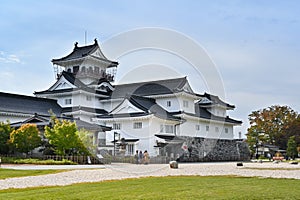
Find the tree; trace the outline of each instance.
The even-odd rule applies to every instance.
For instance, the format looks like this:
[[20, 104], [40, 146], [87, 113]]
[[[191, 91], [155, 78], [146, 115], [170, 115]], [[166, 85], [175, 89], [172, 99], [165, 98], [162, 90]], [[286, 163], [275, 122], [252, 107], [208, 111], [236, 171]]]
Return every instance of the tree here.
[[292, 122], [298, 118], [298, 114], [289, 107], [287, 106], [280, 106], [276, 105], [267, 108], [261, 109], [263, 110], [253, 111], [249, 116], [250, 128], [248, 128], [247, 139], [249, 145], [253, 152], [253, 146], [258, 142], [276, 145], [280, 147], [280, 148], [284, 148], [285, 145], [282, 145], [283, 141], [286, 145], [287, 139], [281, 136], [285, 135], [285, 131], [289, 126]]
[[95, 155], [96, 154], [96, 150], [97, 146], [95, 144], [94, 146], [93, 139], [93, 133], [90, 132], [84, 129], [80, 129], [82, 130], [79, 130], [78, 134], [81, 141], [84, 147], [83, 150], [85, 149], [87, 151], [86, 154], [91, 154]]
[[16, 130], [13, 130], [10, 135], [10, 139], [9, 142], [11, 143], [15, 150], [21, 153], [26, 153], [26, 154], [41, 145], [41, 139], [37, 126], [34, 124], [25, 124]]
[[77, 127], [75, 122], [64, 120], [61, 121], [57, 119], [53, 119], [53, 127], [51, 128], [47, 126], [45, 128], [45, 135], [51, 145], [53, 145], [55, 149], [54, 150], [57, 155], [68, 155], [66, 154], [73, 155], [86, 154], [87, 150], [84, 147], [84, 146], [80, 140], [78, 133]]
[[300, 147], [300, 115], [297, 119], [290, 123], [288, 125], [285, 129], [284, 131], [284, 135], [281, 135], [281, 139], [279, 141], [280, 144], [278, 144], [284, 148], [282, 149], [286, 149], [287, 147], [287, 142], [290, 137], [293, 136], [295, 137], [295, 141], [298, 147], [299, 145]]
[[10, 134], [12, 131], [12, 129], [8, 120], [6, 123], [2, 122], [0, 122], [0, 154], [8, 154], [9, 152], [9, 144], [8, 142], [10, 138]]
[[298, 154], [296, 141], [295, 143], [295, 136], [291, 136], [288, 140], [287, 147], [287, 156], [291, 157], [293, 160]]

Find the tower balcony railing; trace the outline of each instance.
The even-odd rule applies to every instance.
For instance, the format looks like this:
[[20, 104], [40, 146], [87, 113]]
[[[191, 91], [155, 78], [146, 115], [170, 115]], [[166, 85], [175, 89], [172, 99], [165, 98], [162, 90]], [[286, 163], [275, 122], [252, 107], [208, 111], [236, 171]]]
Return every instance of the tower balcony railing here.
[[113, 75], [109, 73], [104, 72], [92, 71], [86, 71], [84, 72], [80, 71], [76, 73], [72, 73], [78, 78], [86, 78], [84, 77], [94, 78], [98, 79], [105, 78], [109, 81], [114, 81], [114, 75]]

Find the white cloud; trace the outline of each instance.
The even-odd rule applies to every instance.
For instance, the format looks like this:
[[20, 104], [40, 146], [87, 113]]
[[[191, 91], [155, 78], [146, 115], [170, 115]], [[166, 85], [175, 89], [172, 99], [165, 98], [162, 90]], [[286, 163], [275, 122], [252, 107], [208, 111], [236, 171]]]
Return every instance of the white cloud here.
[[7, 54], [6, 52], [0, 51], [0, 62], [5, 63], [21, 63], [21, 61], [19, 57], [17, 55], [13, 54]]

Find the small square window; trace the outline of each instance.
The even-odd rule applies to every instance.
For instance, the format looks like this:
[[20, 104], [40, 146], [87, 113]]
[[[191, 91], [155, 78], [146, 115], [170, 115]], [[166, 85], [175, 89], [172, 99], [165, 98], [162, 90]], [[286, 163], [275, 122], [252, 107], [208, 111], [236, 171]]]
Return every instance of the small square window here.
[[167, 101], [167, 107], [171, 107], [171, 101]]
[[92, 96], [88, 95], [87, 97], [86, 95], [86, 100], [88, 101], [92, 101]]
[[72, 99], [65, 99], [65, 105], [69, 105], [72, 104]]
[[225, 128], [225, 133], [228, 133], [229, 131], [229, 129], [227, 128]]
[[113, 130], [120, 130], [121, 128], [121, 124], [119, 123], [113, 123]]
[[206, 131], [209, 131], [209, 126], [206, 126]]
[[215, 127], [215, 132], [219, 132], [219, 127]]
[[188, 108], [189, 104], [187, 103], [189, 102], [184, 100], [183, 103], [183, 107]]
[[135, 129], [141, 129], [142, 127], [142, 122], [134, 122], [133, 127]]
[[195, 127], [197, 132], [198, 131], [200, 130], [200, 125], [198, 123]]

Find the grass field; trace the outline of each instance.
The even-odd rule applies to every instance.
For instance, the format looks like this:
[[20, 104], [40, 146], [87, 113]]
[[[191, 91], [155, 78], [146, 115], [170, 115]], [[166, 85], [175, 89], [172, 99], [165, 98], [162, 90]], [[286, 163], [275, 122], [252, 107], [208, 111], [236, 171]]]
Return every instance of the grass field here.
[[48, 174], [57, 173], [62, 172], [67, 170], [20, 170], [8, 169], [0, 168], [0, 179], [3, 179], [15, 177], [32, 176]]
[[108, 181], [97, 183], [84, 183], [60, 187], [44, 187], [25, 189], [12, 189], [0, 191], [0, 199], [87, 199], [89, 200], [94, 199], [300, 199], [300, 181], [291, 179], [254, 178], [222, 176], [208, 176], [204, 177], [196, 176], [179, 176], [177, 177], [154, 177], [134, 179], [129, 179], [118, 181]]

